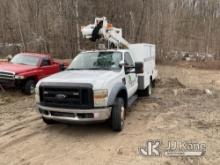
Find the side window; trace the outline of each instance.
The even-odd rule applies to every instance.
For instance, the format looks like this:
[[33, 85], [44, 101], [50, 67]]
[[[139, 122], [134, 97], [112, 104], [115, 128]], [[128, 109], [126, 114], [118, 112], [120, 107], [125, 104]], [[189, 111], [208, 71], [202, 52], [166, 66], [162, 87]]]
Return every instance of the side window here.
[[127, 52], [125, 54], [125, 65], [130, 66], [134, 66], [134, 62], [132, 58], [131, 59], [131, 55]]
[[48, 59], [43, 59], [43, 62], [42, 60], [41, 66], [47, 66], [51, 65], [50, 60]]

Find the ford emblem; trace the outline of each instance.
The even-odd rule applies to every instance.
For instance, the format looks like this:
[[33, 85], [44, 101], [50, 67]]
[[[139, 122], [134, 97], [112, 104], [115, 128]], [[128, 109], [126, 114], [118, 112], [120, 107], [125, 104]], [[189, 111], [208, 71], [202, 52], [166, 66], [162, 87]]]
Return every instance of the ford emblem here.
[[57, 94], [56, 97], [57, 99], [62, 100], [66, 98], [66, 95], [62, 94]]
[[73, 92], [73, 93], [74, 96], [78, 96], [80, 94], [77, 92]]

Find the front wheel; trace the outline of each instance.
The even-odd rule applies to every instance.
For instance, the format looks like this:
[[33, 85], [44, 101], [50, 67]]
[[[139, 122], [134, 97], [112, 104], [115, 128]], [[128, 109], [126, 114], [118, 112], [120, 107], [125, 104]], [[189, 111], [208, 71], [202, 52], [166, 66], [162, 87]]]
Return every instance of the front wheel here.
[[35, 84], [34, 80], [30, 80], [32, 79], [28, 80], [24, 83], [23, 90], [23, 92], [28, 95], [30, 95], [34, 94], [35, 88]]
[[115, 103], [112, 109], [112, 127], [113, 131], [115, 131], [119, 132], [123, 129], [124, 125], [125, 117], [125, 111], [124, 102], [122, 98], [117, 98], [115, 101]]

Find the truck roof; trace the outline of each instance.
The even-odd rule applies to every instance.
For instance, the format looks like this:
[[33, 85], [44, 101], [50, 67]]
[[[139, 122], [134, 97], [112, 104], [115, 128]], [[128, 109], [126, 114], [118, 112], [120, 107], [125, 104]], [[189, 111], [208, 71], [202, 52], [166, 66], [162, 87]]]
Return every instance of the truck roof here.
[[129, 51], [129, 49], [104, 49], [102, 50], [92, 50], [86, 51], [82, 51], [82, 53], [84, 53], [89, 52], [87, 53], [92, 52], [122, 52], [123, 53]]
[[33, 56], [35, 56], [43, 58], [51, 58], [51, 55], [49, 54], [36, 53], [28, 52], [21, 52], [20, 54], [28, 55]]

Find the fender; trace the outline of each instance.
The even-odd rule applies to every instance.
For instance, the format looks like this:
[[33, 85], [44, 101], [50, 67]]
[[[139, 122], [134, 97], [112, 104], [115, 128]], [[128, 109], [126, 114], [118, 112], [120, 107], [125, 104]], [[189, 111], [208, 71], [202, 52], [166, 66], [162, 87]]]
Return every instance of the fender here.
[[111, 92], [108, 99], [108, 106], [112, 106], [113, 105], [115, 100], [117, 96], [121, 90], [125, 90], [126, 92], [126, 97], [127, 95], [127, 90], [125, 86], [122, 82], [118, 82], [120, 83], [116, 83], [111, 91]]

